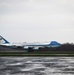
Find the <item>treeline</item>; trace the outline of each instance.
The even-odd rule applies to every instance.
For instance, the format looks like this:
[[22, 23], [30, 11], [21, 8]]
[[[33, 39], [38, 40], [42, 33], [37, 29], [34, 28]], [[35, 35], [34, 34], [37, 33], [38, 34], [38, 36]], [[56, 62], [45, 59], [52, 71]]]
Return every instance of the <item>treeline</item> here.
[[64, 44], [60, 45], [62, 46], [56, 47], [48, 47], [40, 48], [37, 50], [35, 50], [31, 48], [28, 49], [28, 52], [73, 52], [74, 50], [74, 44], [72, 43], [66, 43]]

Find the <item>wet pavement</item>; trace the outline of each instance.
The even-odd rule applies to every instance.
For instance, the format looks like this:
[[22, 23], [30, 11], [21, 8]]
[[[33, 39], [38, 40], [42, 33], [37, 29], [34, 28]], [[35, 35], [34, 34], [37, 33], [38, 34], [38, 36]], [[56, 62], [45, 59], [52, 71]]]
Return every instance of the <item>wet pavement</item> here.
[[74, 75], [74, 57], [0, 57], [0, 75]]

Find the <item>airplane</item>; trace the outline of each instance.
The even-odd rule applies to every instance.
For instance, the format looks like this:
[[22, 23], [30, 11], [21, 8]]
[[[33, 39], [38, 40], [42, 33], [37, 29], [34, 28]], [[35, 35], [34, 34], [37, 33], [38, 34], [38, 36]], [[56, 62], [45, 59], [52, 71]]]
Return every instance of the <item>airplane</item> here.
[[37, 43], [33, 44], [26, 44], [24, 45], [24, 49], [30, 49], [28, 48], [36, 49], [48, 47], [57, 47], [61, 46], [61, 44], [55, 41], [52, 41], [48, 44], [35, 44]]
[[3, 45], [8, 46], [12, 48], [17, 48], [17, 47], [25, 49], [29, 49], [30, 48], [38, 50], [39, 48], [52, 47], [57, 47], [61, 46], [61, 44], [55, 41], [50, 41], [52, 42], [48, 44], [44, 44], [42, 43], [43, 44], [38, 43], [32, 44], [34, 43], [30, 44], [26, 43], [27, 44], [23, 43], [20, 45], [14, 45], [9, 43], [11, 42], [8, 41], [0, 35], [0, 45]]

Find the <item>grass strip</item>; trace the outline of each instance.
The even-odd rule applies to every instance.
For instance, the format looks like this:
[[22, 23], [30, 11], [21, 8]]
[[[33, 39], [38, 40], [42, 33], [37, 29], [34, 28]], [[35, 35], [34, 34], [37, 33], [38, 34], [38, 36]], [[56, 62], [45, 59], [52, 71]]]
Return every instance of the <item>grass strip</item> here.
[[0, 52], [0, 56], [74, 56], [74, 53], [30, 53], [18, 52]]

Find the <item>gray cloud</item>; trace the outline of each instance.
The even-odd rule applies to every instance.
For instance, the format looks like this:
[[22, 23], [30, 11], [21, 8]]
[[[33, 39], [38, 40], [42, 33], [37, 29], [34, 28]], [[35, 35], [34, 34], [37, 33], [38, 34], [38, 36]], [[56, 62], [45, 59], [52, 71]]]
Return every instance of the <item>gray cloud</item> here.
[[[16, 39], [20, 41], [47, 41], [56, 40], [60, 42], [73, 42], [74, 40], [73, 41], [74, 35], [73, 37], [74, 27], [74, 0], [0, 0], [0, 30], [1, 34], [7, 36], [5, 37], [9, 37], [10, 41], [16, 41]], [[15, 38], [12, 38], [11, 35], [15, 35]], [[20, 39], [22, 35], [22, 38], [23, 36], [22, 40]]]

